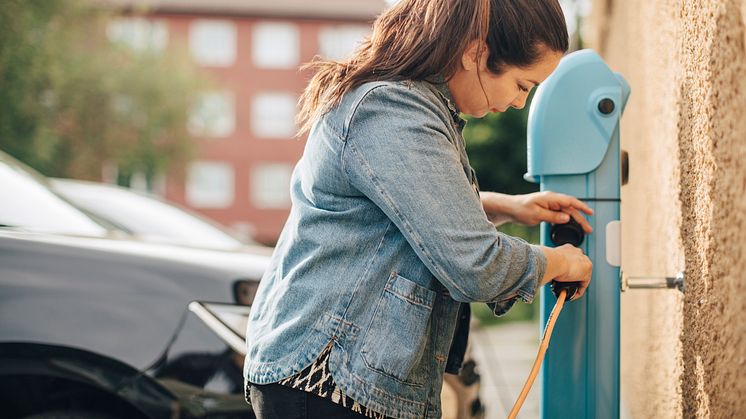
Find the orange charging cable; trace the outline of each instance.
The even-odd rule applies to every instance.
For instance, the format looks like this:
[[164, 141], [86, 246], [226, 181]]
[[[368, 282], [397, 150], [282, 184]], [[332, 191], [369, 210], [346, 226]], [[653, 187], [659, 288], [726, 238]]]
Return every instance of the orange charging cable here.
[[539, 348], [539, 350], [531, 371], [508, 417], [510, 419], [515, 419], [527, 396], [534, 382], [548, 347], [554, 325], [557, 318], [565, 302], [567, 291], [563, 289], [560, 294], [547, 322]]

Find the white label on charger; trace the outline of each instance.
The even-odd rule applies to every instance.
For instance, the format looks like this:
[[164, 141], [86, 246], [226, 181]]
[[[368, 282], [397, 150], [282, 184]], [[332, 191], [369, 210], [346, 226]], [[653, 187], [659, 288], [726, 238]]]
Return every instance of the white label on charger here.
[[612, 266], [617, 267], [621, 267], [621, 224], [619, 220], [609, 222], [606, 226], [606, 261]]

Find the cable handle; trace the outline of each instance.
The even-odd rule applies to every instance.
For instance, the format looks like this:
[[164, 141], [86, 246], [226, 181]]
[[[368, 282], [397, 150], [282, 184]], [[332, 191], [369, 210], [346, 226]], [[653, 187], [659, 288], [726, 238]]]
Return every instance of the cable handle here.
[[558, 300], [561, 292], [561, 291], [566, 290], [566, 301], [572, 301], [574, 298], [579, 288], [581, 287], [582, 283], [579, 281], [566, 282], [552, 281], [551, 286], [552, 292]]

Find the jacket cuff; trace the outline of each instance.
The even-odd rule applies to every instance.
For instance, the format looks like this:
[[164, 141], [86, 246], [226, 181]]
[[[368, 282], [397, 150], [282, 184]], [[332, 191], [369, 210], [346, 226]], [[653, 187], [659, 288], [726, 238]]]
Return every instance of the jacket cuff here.
[[511, 296], [505, 299], [487, 304], [496, 316], [501, 316], [507, 313], [515, 303], [518, 298], [528, 304], [532, 303], [541, 281], [545, 274], [547, 262], [546, 257], [540, 246], [534, 245], [530, 245], [530, 257], [526, 272], [523, 278], [525, 281]]

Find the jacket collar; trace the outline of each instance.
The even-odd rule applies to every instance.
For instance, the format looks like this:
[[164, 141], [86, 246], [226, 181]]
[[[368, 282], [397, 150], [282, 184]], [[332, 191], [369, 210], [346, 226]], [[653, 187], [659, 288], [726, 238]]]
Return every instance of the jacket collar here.
[[429, 83], [442, 99], [449, 109], [454, 121], [462, 130], [466, 123], [466, 121], [460, 115], [460, 111], [456, 105], [446, 79], [441, 74], [437, 74], [424, 79]]

